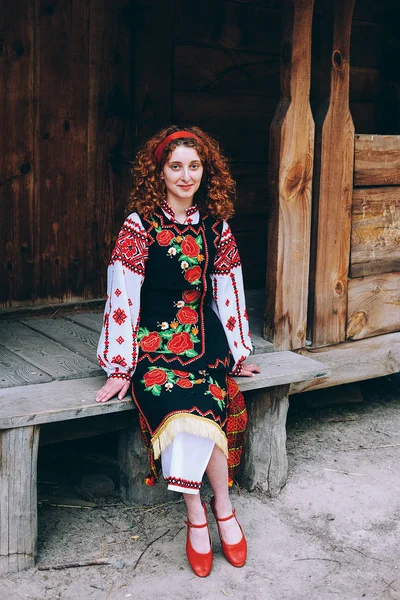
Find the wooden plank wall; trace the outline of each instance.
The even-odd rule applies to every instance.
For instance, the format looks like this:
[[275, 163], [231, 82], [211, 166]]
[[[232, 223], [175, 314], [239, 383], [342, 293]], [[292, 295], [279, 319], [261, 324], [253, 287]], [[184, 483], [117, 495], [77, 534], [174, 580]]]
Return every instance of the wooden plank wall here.
[[[0, 180], [1, 186], [0, 219], [0, 281], [0, 306], [5, 307], [101, 297], [105, 294], [105, 268], [112, 241], [123, 218], [124, 208], [131, 184], [129, 166], [135, 144], [164, 124], [170, 114], [179, 124], [197, 123], [218, 138], [232, 165], [238, 188], [237, 216], [232, 224], [240, 245], [247, 288], [265, 286], [269, 200], [267, 181], [270, 125], [279, 100], [280, 36], [281, 0], [199, 0], [196, 4], [175, 0], [172, 14], [170, 0], [60, 0], [52, 4], [41, 0], [5, 0], [0, 11]], [[399, 133], [399, 62], [394, 54], [399, 42], [395, 1], [364, 0], [356, 3], [351, 42], [350, 106], [357, 133]], [[313, 63], [318, 56], [320, 1], [316, 0], [313, 47]]]
[[400, 163], [400, 136], [357, 135], [355, 146], [355, 165], [352, 213], [351, 259], [350, 272], [352, 279], [349, 280], [347, 338], [354, 340], [400, 330]]
[[194, 5], [183, 0], [175, 0], [174, 5], [174, 21], [175, 41], [173, 90], [174, 96], [174, 119], [181, 125], [196, 123], [218, 139], [223, 150], [230, 159], [233, 172], [237, 180], [238, 203], [236, 217], [231, 224], [237, 238], [244, 267], [245, 282], [248, 287], [263, 287], [265, 283], [267, 240], [266, 235], [268, 219], [268, 172], [269, 128], [279, 100], [280, 9], [279, 2], [201, 1]]
[[53, 4], [42, 0], [22, 0], [2, 3], [0, 30], [0, 127], [1, 167], [0, 237], [5, 243], [0, 245], [0, 307], [57, 302], [104, 296], [105, 266], [109, 256], [111, 239], [122, 219], [130, 185], [129, 162], [133, 156], [132, 127], [132, 92], [131, 45], [133, 21], [132, 0], [62, 0]]

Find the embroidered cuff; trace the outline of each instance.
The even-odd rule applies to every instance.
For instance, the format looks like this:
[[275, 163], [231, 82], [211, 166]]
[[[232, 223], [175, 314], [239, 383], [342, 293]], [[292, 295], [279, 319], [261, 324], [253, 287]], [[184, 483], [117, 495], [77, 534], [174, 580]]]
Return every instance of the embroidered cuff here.
[[131, 380], [131, 376], [127, 373], [116, 372], [109, 375], [108, 378], [109, 379], [115, 378], [116, 379], [123, 379], [127, 381], [129, 381]]

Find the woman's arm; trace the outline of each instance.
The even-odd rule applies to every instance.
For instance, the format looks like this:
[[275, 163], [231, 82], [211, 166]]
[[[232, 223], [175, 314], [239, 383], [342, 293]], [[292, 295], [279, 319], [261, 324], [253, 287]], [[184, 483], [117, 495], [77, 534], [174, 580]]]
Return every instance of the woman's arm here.
[[119, 392], [118, 397], [124, 397], [137, 364], [138, 349], [136, 336], [139, 325], [140, 315], [140, 296], [148, 253], [148, 246], [147, 233], [142, 224], [139, 216], [134, 212], [125, 221], [118, 236], [108, 267], [107, 293], [103, 325], [98, 346], [98, 361], [107, 374], [108, 380], [95, 397], [98, 402], [105, 402]]
[[237, 244], [228, 224], [224, 220], [222, 234], [218, 246], [213, 271], [211, 276], [213, 288], [214, 309], [222, 323], [235, 364], [232, 370], [233, 375], [251, 375], [259, 370], [255, 365], [244, 363], [252, 350], [245, 299], [241, 263]]

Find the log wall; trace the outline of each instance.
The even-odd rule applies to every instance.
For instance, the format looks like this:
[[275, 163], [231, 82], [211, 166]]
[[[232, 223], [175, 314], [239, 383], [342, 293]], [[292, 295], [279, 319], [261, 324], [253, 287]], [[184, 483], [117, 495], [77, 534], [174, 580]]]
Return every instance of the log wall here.
[[[129, 163], [139, 142], [172, 119], [182, 125], [196, 123], [218, 138], [231, 163], [238, 187], [237, 215], [232, 224], [239, 242], [247, 287], [265, 286], [268, 217], [270, 209], [268, 193], [269, 130], [279, 99], [279, 83], [282, 0], [200, 0], [195, 4], [179, 0], [159, 0], [60, 0], [54, 4], [39, 0], [5, 0], [0, 15], [0, 182], [1, 186], [0, 223], [0, 295], [0, 306], [16, 306], [102, 297], [105, 291], [105, 267], [113, 240], [122, 220], [130, 186]], [[357, 133], [399, 133], [399, 65], [395, 51], [399, 42], [396, 2], [367, 0], [356, 2], [351, 39], [350, 109]], [[319, 56], [321, 2], [316, 0], [313, 30], [312, 65]], [[316, 97], [312, 74], [311, 99]]]
[[355, 187], [353, 191], [350, 279], [348, 289], [348, 317], [346, 338], [354, 340], [400, 330], [400, 159], [400, 136], [357, 135], [355, 143], [355, 162], [354, 179]]

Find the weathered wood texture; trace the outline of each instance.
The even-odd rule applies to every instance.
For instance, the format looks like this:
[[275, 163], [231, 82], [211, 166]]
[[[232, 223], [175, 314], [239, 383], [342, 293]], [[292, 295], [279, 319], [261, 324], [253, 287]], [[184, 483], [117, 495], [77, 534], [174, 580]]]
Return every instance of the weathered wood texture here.
[[7, 242], [0, 256], [0, 306], [10, 306], [96, 297], [105, 293], [105, 263], [108, 259], [112, 241], [123, 218], [124, 206], [131, 183], [129, 171], [133, 155], [132, 126], [133, 75], [130, 38], [133, 26], [132, 0], [74, 0], [50, 5], [42, 1], [24, 0], [18, 3], [7, 2], [1, 11], [0, 40], [0, 102], [2, 106], [0, 128], [2, 159], [0, 163], [0, 181], [6, 200], [0, 207], [0, 236]]
[[126, 204], [132, 181], [130, 172], [134, 151], [134, 135], [133, 112], [134, 91], [133, 46], [136, 22], [132, 0], [90, 0], [90, 17], [88, 37], [88, 75], [87, 150], [87, 190], [85, 200], [85, 210], [87, 238], [87, 252], [85, 276], [85, 284], [88, 291], [84, 297], [102, 296], [106, 293], [105, 275], [112, 245], [124, 218]]
[[100, 334], [102, 328], [103, 320], [103, 312], [92, 312], [90, 313], [84, 313], [72, 315], [67, 315], [66, 319], [78, 324], [79, 324]]
[[170, 125], [173, 113], [172, 94], [173, 34], [174, 29], [172, 0], [136, 0], [134, 4], [135, 12], [134, 57], [135, 89], [134, 104], [135, 108], [134, 115], [135, 149], [144, 143], [157, 129]]
[[0, 345], [0, 388], [2, 388], [39, 383], [43, 383], [51, 381], [51, 376], [41, 370], [37, 367]]
[[356, 277], [400, 271], [400, 187], [395, 186], [389, 187], [354, 188], [353, 192], [352, 215], [351, 253], [351, 277]]
[[[100, 376], [64, 381], [55, 381], [41, 385], [28, 385], [0, 390], [0, 429], [68, 420], [128, 410], [132, 409], [133, 405], [129, 395], [123, 400], [113, 399], [106, 403], [100, 404], [95, 402], [96, 391], [104, 384], [105, 376]], [[259, 365], [262, 372], [251, 378], [235, 378], [242, 391], [252, 390], [322, 377], [326, 376], [327, 372], [325, 365], [290, 352], [284, 352], [252, 356], [252, 362]]]
[[[309, 317], [310, 337], [315, 345], [333, 344], [345, 339], [347, 300], [347, 279], [350, 251], [352, 186], [354, 154], [354, 127], [349, 109], [350, 39], [354, 0], [338, 0], [332, 3], [328, 0], [326, 6], [332, 6], [332, 16], [327, 13], [325, 36], [325, 42], [322, 46], [320, 71], [321, 91], [319, 99], [319, 109], [316, 115], [316, 143], [313, 188], [313, 242], [310, 275], [310, 304]], [[331, 32], [333, 18], [333, 39]]]
[[30, 299], [34, 282], [33, 222], [35, 208], [33, 192], [34, 142], [33, 134], [34, 108], [33, 102], [34, 96], [33, 74], [34, 64], [34, 11], [33, 2], [7, 2], [2, 4], [0, 12], [0, 146], [0, 187], [1, 193], [0, 214], [0, 302], [4, 298]]
[[400, 135], [356, 135], [355, 147], [354, 185], [359, 186], [400, 185]]
[[33, 566], [36, 552], [37, 534], [37, 458], [39, 435], [39, 426], [29, 426], [24, 428], [0, 431], [0, 575], [12, 572], [16, 572]]
[[311, 54], [311, 32], [314, 0], [293, 0], [285, 3], [285, 18], [282, 39], [281, 98], [271, 125], [270, 142], [269, 184], [272, 207], [268, 232], [267, 293], [265, 319], [265, 335], [279, 349], [295, 349], [305, 345], [306, 333], [311, 212], [311, 187], [313, 164], [314, 126], [309, 101]]
[[281, 351], [255, 355], [251, 357], [251, 362], [258, 365], [262, 373], [256, 374], [250, 378], [239, 377], [235, 378], [242, 392], [253, 390], [283, 385], [298, 381], [304, 381], [316, 378], [324, 377], [327, 372], [326, 366], [315, 360], [306, 362], [303, 357], [295, 353], [288, 351]]
[[44, 336], [62, 345], [73, 352], [77, 353], [93, 363], [97, 363], [96, 352], [99, 337], [98, 333], [63, 318], [51, 319], [35, 319], [30, 318], [19, 321], [24, 325]]
[[246, 443], [244, 449], [244, 454], [241, 465], [240, 480], [245, 487], [251, 490], [260, 489], [273, 497], [278, 495], [287, 480], [288, 466], [286, 451], [286, 420], [289, 403], [288, 398], [289, 385], [284, 385], [266, 390], [260, 390], [251, 394], [250, 398], [246, 397], [247, 407], [249, 419], [246, 436]]
[[167, 485], [157, 485], [153, 487], [146, 486], [145, 479], [149, 474], [149, 470], [148, 453], [144, 445], [140, 428], [137, 414], [132, 414], [129, 419], [131, 424], [129, 428], [120, 433], [119, 438], [118, 454], [120, 473], [120, 488], [123, 499], [141, 504], [156, 504], [165, 501], [171, 500], [170, 493], [167, 489]]
[[290, 394], [358, 381], [389, 375], [400, 371], [400, 331], [355, 341], [350, 341], [326, 348], [304, 349], [299, 351], [302, 355], [322, 362], [332, 374], [328, 377], [304, 383], [292, 384], [290, 388]]
[[11, 321], [1, 323], [1, 328], [0, 343], [4, 347], [40, 370], [50, 375], [55, 379], [72, 379], [84, 377], [89, 377], [100, 373], [102, 370], [95, 362], [95, 355], [92, 362], [75, 352], [69, 350], [60, 344], [42, 335], [20, 323]]
[[400, 330], [400, 273], [389, 273], [376, 276], [372, 276], [349, 280], [347, 338], [354, 340]]
[[75, 380], [61, 381], [55, 381], [38, 386], [34, 385], [17, 387], [0, 390], [0, 429], [62, 421], [123, 411], [132, 410], [133, 406], [131, 398], [127, 396], [122, 400], [114, 399], [100, 404], [95, 402], [95, 395], [105, 382], [105, 376]]

